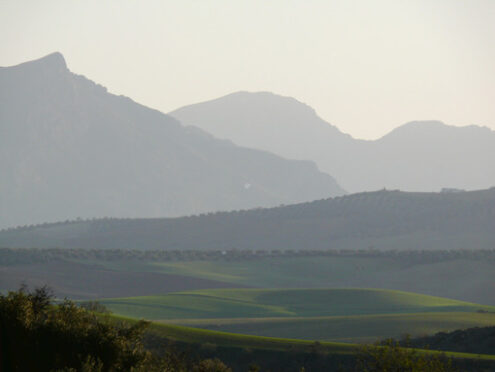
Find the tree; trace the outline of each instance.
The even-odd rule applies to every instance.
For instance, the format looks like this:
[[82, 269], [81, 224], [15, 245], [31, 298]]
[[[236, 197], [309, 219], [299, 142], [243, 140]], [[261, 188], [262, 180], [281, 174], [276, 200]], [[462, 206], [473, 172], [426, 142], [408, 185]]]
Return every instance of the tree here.
[[427, 354], [426, 352], [404, 347], [402, 347], [396, 342], [390, 340], [384, 345], [368, 345], [361, 348], [358, 358], [358, 371], [363, 372], [453, 372], [457, 370], [452, 367], [452, 360], [440, 354]]

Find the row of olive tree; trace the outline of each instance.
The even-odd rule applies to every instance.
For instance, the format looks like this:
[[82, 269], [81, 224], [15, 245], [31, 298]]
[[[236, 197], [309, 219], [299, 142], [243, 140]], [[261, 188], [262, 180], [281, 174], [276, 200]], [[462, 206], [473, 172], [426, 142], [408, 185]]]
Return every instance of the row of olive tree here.
[[227, 260], [231, 261], [256, 260], [267, 258], [272, 258], [320, 256], [343, 257], [391, 258], [397, 261], [410, 263], [430, 263], [441, 262], [459, 259], [495, 261], [495, 249], [489, 250], [440, 250], [434, 251], [422, 250], [410, 251], [367, 249], [363, 250], [236, 250], [153, 250], [111, 249], [78, 249], [48, 248], [44, 249], [36, 248], [0, 248], [0, 265], [7, 265], [31, 263], [38, 263], [79, 259], [87, 260], [120, 261], [210, 261]]

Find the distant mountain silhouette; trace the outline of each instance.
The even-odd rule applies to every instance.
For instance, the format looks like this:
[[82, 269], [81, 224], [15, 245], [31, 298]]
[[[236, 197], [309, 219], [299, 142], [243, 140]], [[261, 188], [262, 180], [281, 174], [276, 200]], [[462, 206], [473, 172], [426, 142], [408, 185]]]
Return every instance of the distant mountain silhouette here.
[[443, 188], [482, 189], [495, 185], [495, 132], [485, 127], [473, 126], [459, 127], [449, 126], [437, 121], [412, 122], [404, 125], [375, 141], [356, 140], [318, 117], [312, 108], [294, 99], [265, 92], [255, 93], [239, 92], [210, 101], [183, 107], [170, 113], [184, 124], [199, 127], [220, 138], [229, 139], [238, 145], [270, 151], [281, 156], [293, 159], [305, 159], [315, 161], [320, 169], [334, 176], [347, 191], [356, 192], [377, 190], [383, 187], [411, 191], [438, 191]]
[[216, 139], [202, 130], [183, 126], [174, 118], [136, 103], [129, 98], [108, 93], [105, 88], [69, 71], [61, 53], [54, 53], [38, 60], [0, 69], [0, 227], [69, 219], [107, 216], [128, 217], [177, 216], [210, 211], [239, 209], [307, 201], [344, 193], [332, 177], [318, 171], [314, 163], [306, 161], [290, 161], [266, 152], [238, 147], [228, 141]]
[[234, 212], [226, 212], [197, 216], [172, 219], [143, 219], [80, 221], [47, 225], [0, 232], [0, 247], [42, 247], [120, 249], [209, 250], [302, 250], [355, 249], [418, 250], [491, 249], [495, 248], [495, 187], [489, 190], [465, 192], [413, 193], [394, 191], [380, 191], [356, 194], [283, 207]]

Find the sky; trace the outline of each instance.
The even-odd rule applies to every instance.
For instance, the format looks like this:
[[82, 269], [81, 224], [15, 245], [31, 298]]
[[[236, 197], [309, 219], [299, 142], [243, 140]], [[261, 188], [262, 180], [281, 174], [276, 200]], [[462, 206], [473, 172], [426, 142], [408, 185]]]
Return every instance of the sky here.
[[237, 91], [268, 91], [295, 98], [313, 107], [321, 117], [356, 138], [376, 139], [407, 121], [436, 119], [452, 125], [480, 125], [495, 128], [495, 0], [489, 0], [234, 0], [104, 0], [0, 0], [0, 66], [10, 66], [58, 51], [63, 54], [70, 70], [107, 87], [110, 92], [125, 95], [144, 105], [166, 112], [188, 104], [209, 100]]

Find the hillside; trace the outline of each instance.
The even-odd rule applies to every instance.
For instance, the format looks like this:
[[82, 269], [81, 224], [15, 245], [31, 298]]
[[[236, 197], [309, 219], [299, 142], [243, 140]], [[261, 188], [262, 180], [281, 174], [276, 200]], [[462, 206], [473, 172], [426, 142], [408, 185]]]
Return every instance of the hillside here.
[[68, 219], [102, 217], [161, 217], [186, 215], [219, 210], [232, 210], [299, 202], [343, 194], [342, 190], [331, 176], [319, 172], [314, 163], [306, 161], [290, 161], [266, 152], [238, 147], [228, 141], [219, 140], [201, 130], [183, 126], [176, 119], [136, 103], [129, 98], [108, 93], [106, 88], [68, 70], [62, 54], [55, 53], [38, 60], [0, 69], [0, 206], [0, 228]]
[[276, 252], [244, 251], [208, 251], [122, 250], [66, 249], [0, 249], [0, 291], [17, 290], [23, 283], [32, 287], [48, 284], [57, 296], [81, 299], [162, 295], [167, 293], [200, 289], [253, 287], [259, 288], [384, 288], [426, 294], [495, 306], [495, 250], [417, 251], [283, 251]]
[[481, 309], [495, 311], [495, 307], [486, 306], [455, 300], [400, 291], [372, 289], [241, 289], [218, 289], [171, 293], [163, 296], [143, 296], [126, 298], [104, 299], [100, 301], [114, 312], [126, 316], [158, 320], [182, 319], [261, 318], [315, 317], [384, 314], [396, 314], [446, 312], [475, 312]]
[[[226, 362], [239, 367], [233, 370], [244, 371], [248, 369], [249, 361], [256, 360], [263, 370], [286, 371], [299, 371], [302, 364], [307, 371], [317, 371], [321, 370], [330, 371], [354, 370], [355, 366], [352, 361], [360, 351], [359, 345], [337, 342], [316, 342], [308, 340], [255, 336], [216, 331], [152, 322], [149, 333], [148, 347], [153, 348], [153, 344], [168, 344], [177, 345], [177, 349], [185, 349], [189, 356], [198, 354], [204, 357], [218, 356]], [[445, 356], [453, 358], [454, 365], [460, 370], [479, 371], [489, 371], [493, 369], [495, 356], [491, 355], [445, 352]], [[442, 355], [438, 352], [427, 350], [419, 350], [420, 355]], [[132, 322], [136, 320], [112, 315], [112, 319]]]
[[460, 301], [400, 291], [369, 289], [262, 289], [216, 289], [171, 293], [161, 296], [147, 296], [103, 299], [99, 301], [115, 313], [125, 316], [156, 320], [170, 324], [177, 324], [220, 331], [269, 337], [347, 342], [369, 342], [392, 337], [399, 338], [406, 334], [416, 336], [477, 326], [487, 326], [495, 323], [495, 307], [486, 306]]
[[[321, 370], [330, 371], [355, 370], [364, 357], [371, 362], [379, 358], [358, 345], [329, 342], [318, 342], [268, 337], [258, 337], [153, 323], [109, 314], [89, 311], [67, 299], [57, 304], [44, 287], [29, 291], [25, 289], [0, 296], [0, 317], [2, 328], [2, 355], [0, 362], [2, 371], [103, 371], [200, 371], [221, 372], [263, 370], [294, 372], [300, 371], [302, 367], [310, 371]], [[387, 349], [394, 356], [409, 353], [408, 364], [422, 365], [432, 357], [438, 366], [444, 365], [446, 356], [452, 358], [451, 363], [458, 367], [468, 368], [472, 371], [486, 371], [493, 363], [494, 355], [479, 355], [421, 350], [414, 351], [396, 347]], [[377, 346], [368, 351], [378, 351], [384, 348]], [[222, 360], [233, 368], [227, 368]]]
[[303, 159], [315, 161], [320, 169], [336, 177], [344, 188], [350, 192], [373, 191], [384, 187], [409, 191], [438, 191], [443, 188], [458, 188], [471, 190], [487, 188], [495, 185], [495, 131], [478, 126], [453, 127], [438, 121], [420, 121], [407, 123], [381, 138], [373, 141], [356, 140], [320, 118], [312, 108], [290, 97], [284, 97], [266, 92], [238, 92], [217, 99], [183, 107], [169, 113], [185, 124], [201, 128], [220, 138], [228, 139], [239, 145], [269, 151], [289, 159]]
[[[261, 318], [177, 320], [165, 323], [175, 323], [198, 328], [241, 334], [310, 340], [319, 340], [335, 342], [368, 343], [391, 338], [402, 339], [407, 335], [414, 337], [428, 335], [437, 332], [453, 331], [470, 327], [484, 327], [493, 325], [495, 321], [495, 313], [481, 314], [469, 312], [436, 312], [432, 313], [384, 314], [319, 317], [283, 318]], [[446, 349], [442, 350], [466, 352], [475, 352], [458, 349]], [[427, 343], [416, 346], [420, 348], [427, 348]], [[485, 350], [482, 354], [490, 354], [491, 352]]]
[[[275, 254], [271, 257], [264, 257], [258, 252], [255, 257], [238, 258], [232, 257], [233, 252], [229, 252], [224, 259], [210, 260], [201, 259], [199, 254], [195, 260], [178, 261], [174, 258], [160, 262], [156, 259], [148, 262], [103, 262], [100, 258], [99, 263], [109, 269], [124, 272], [132, 268], [136, 271], [185, 276], [206, 280], [227, 282], [233, 285], [272, 288], [358, 288], [364, 287], [394, 289], [457, 299], [472, 302], [495, 305], [494, 283], [495, 279], [495, 250], [482, 252], [476, 251], [407, 251], [403, 252], [391, 251], [376, 252], [366, 250], [357, 252], [342, 251], [340, 254], [319, 252], [287, 252], [287, 257]], [[30, 271], [30, 266], [11, 268], [9, 273]], [[59, 271], [66, 271], [65, 264], [59, 264]], [[5, 275], [4, 283], [10, 282]], [[54, 270], [54, 264], [48, 270]]]
[[213, 214], [172, 219], [105, 219], [90, 221], [77, 221], [0, 231], [0, 247], [40, 247], [120, 249], [207, 250], [237, 249], [264, 250], [361, 249], [431, 250], [450, 249], [493, 249], [495, 242], [495, 188], [487, 190], [455, 193], [410, 193], [395, 191], [384, 191], [356, 194], [283, 207]]
[[[434, 335], [412, 339], [407, 341], [407, 346], [418, 348], [428, 348], [432, 350], [438, 350], [485, 354], [493, 354], [495, 349], [495, 327], [492, 322], [492, 326], [482, 327], [477, 327], [461, 330], [459, 329], [452, 332], [440, 332]], [[405, 345], [406, 341], [401, 344]]]

